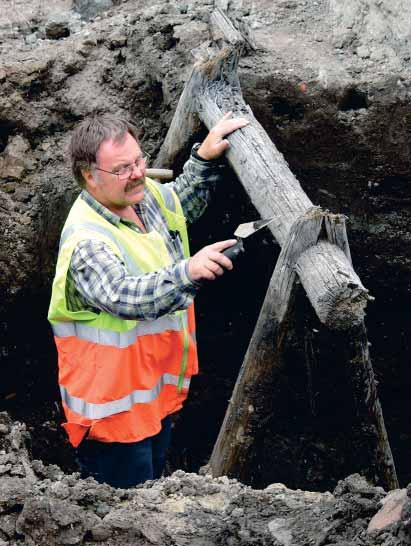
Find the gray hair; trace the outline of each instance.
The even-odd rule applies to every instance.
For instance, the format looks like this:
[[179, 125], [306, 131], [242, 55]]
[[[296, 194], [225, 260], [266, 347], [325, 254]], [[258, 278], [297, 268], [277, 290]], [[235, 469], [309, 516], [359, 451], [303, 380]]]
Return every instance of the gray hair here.
[[137, 128], [126, 119], [108, 114], [95, 115], [82, 121], [75, 129], [71, 138], [69, 149], [72, 171], [75, 178], [81, 187], [85, 187], [86, 183], [81, 170], [89, 170], [96, 161], [99, 148], [104, 141], [111, 140], [115, 142], [121, 142], [128, 132], [139, 144]]

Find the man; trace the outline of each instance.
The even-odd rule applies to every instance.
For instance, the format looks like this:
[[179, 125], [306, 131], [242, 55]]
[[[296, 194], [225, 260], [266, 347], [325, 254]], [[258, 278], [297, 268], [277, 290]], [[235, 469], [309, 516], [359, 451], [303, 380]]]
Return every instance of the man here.
[[49, 312], [58, 351], [60, 391], [67, 422], [63, 424], [71, 443], [76, 448], [83, 477], [92, 475], [99, 481], [118, 487], [129, 487], [161, 476], [170, 439], [170, 415], [180, 409], [187, 395], [191, 376], [197, 372], [197, 356], [194, 325], [193, 299], [202, 282], [214, 280], [233, 264], [222, 252], [237, 241], [231, 240], [214, 243], [189, 256], [186, 222], [196, 221], [206, 206], [210, 191], [221, 170], [220, 157], [229, 144], [225, 136], [248, 123], [244, 118], [232, 119], [228, 112], [210, 132], [202, 144], [195, 146], [181, 176], [172, 183], [162, 185], [146, 178], [146, 159], [140, 146], [134, 126], [124, 120], [107, 115], [93, 117], [82, 122], [72, 134], [70, 150], [73, 173], [83, 190], [71, 209], [62, 232]]

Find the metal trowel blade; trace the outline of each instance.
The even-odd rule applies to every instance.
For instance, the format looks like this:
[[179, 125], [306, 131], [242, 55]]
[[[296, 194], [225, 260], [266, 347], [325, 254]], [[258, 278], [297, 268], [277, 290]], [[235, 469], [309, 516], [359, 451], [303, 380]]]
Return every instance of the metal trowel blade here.
[[242, 224], [239, 225], [234, 233], [235, 236], [243, 239], [255, 233], [259, 230], [265, 227], [272, 222], [275, 218], [273, 217], [269, 219], [263, 219], [255, 221]]

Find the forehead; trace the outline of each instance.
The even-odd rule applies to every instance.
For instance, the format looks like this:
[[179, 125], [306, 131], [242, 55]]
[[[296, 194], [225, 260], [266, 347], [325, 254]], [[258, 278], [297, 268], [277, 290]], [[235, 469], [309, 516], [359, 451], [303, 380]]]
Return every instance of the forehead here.
[[103, 141], [98, 150], [97, 155], [97, 160], [100, 166], [113, 166], [117, 164], [127, 164], [135, 161], [138, 156], [141, 155], [141, 150], [136, 140], [128, 133], [121, 139], [116, 141], [110, 139]]

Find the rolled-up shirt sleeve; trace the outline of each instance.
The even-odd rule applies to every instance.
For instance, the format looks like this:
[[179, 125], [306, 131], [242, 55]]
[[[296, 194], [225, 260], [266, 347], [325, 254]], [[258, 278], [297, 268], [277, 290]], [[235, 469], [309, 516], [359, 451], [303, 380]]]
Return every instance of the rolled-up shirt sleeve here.
[[139, 276], [132, 276], [122, 261], [105, 242], [95, 240], [84, 240], [77, 245], [72, 256], [69, 270], [70, 282], [74, 283], [77, 292], [84, 299], [86, 304], [92, 308], [107, 312], [123, 319], [144, 320], [155, 320], [161, 316], [174, 311], [188, 308], [193, 301], [199, 285], [191, 281], [188, 272], [188, 260], [181, 260], [167, 267]]

